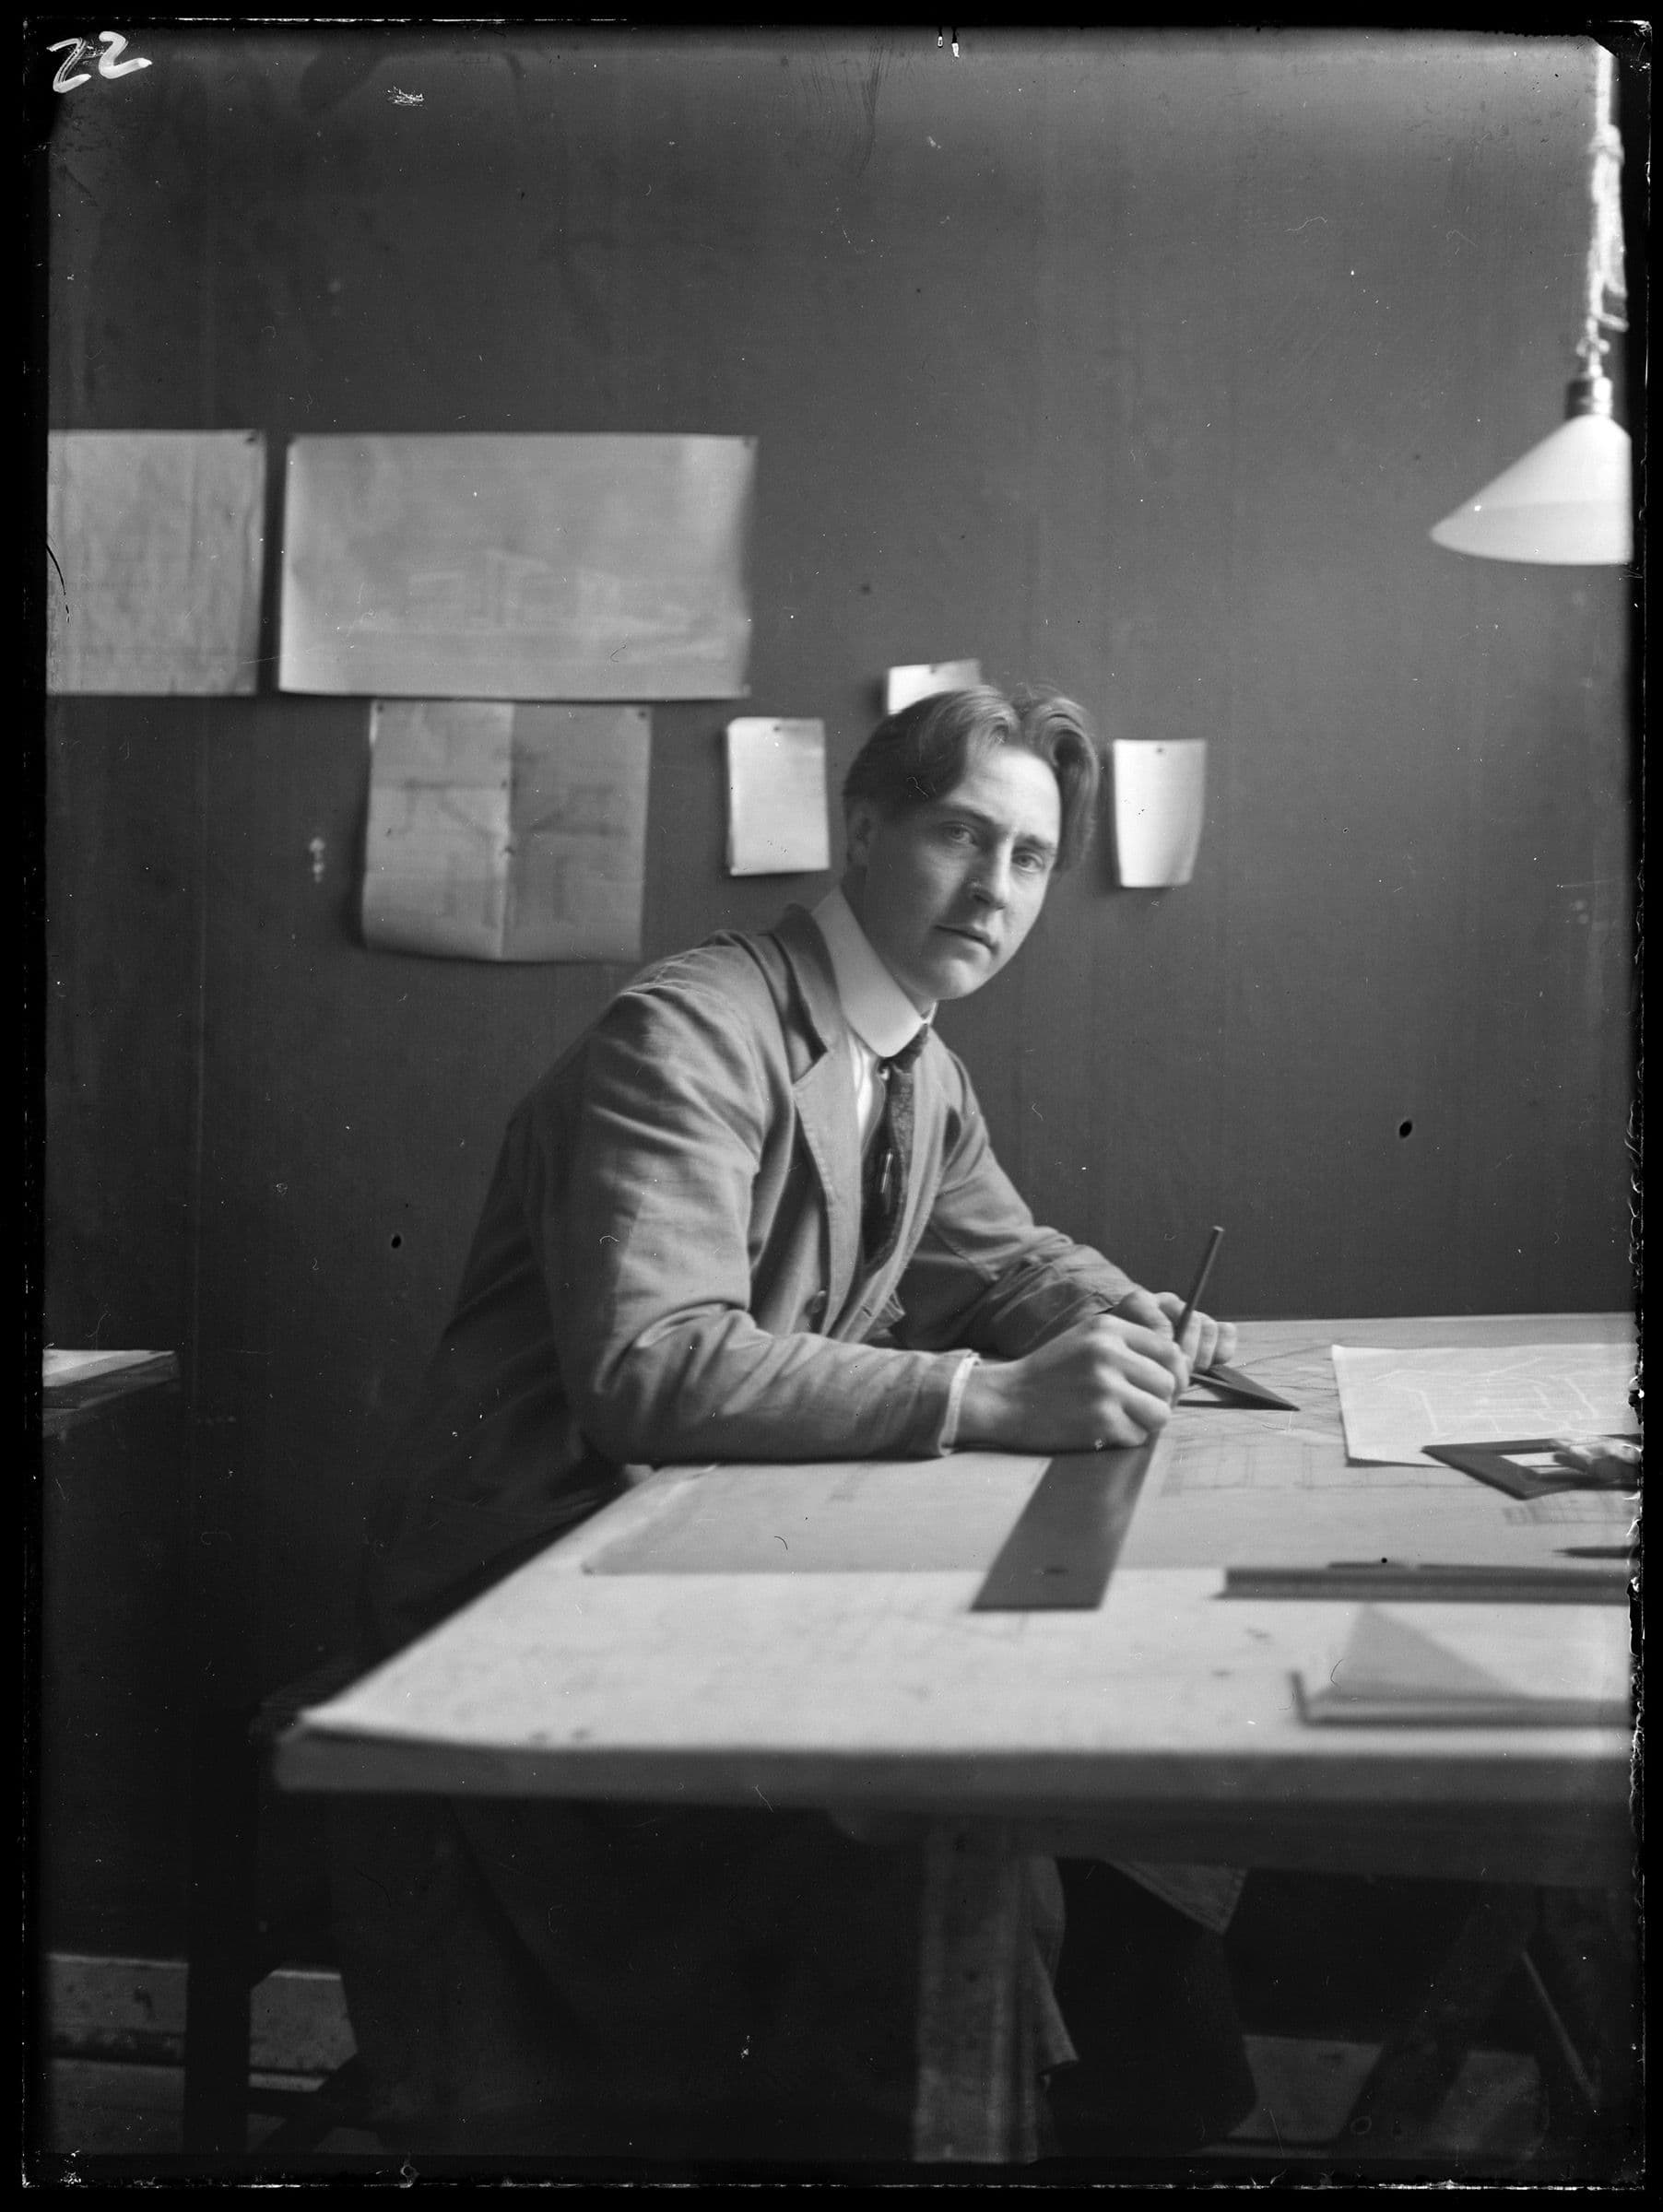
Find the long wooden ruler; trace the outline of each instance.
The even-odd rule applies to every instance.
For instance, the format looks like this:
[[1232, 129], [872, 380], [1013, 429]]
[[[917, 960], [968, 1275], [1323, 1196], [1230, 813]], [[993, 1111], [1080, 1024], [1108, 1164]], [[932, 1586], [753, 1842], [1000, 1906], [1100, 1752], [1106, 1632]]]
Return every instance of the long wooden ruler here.
[[1156, 1447], [1153, 1441], [1138, 1448], [1062, 1455], [1053, 1458], [991, 1567], [973, 1604], [972, 1610], [1093, 1609], [1102, 1602]]

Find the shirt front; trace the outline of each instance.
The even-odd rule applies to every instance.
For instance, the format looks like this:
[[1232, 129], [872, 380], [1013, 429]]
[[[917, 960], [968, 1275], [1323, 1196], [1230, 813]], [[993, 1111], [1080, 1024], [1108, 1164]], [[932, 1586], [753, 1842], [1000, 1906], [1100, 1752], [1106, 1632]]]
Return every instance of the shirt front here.
[[878, 1064], [902, 1050], [933, 1018], [920, 1013], [877, 953], [855, 917], [841, 888], [834, 888], [812, 912], [828, 950], [841, 1006], [846, 1021], [859, 1133], [863, 1150], [872, 1136], [881, 1112], [882, 1090]]
[[[921, 1015], [873, 947], [840, 888], [834, 888], [811, 913], [825, 943], [847, 1031], [860, 1139], [863, 1153], [873, 1138], [881, 1113], [883, 1091], [879, 1065], [904, 1048], [932, 1020], [935, 1009]], [[955, 1375], [937, 1444], [942, 1453], [954, 1449], [965, 1391], [978, 1357], [967, 1350]]]

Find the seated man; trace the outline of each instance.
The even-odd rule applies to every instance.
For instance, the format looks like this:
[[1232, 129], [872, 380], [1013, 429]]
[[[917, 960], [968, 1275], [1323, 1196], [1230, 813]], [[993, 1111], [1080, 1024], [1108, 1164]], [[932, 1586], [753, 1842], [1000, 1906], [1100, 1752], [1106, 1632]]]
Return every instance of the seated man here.
[[[1147, 1293], [1096, 1252], [1038, 1226], [997, 1162], [965, 1070], [930, 1027], [937, 1004], [977, 991], [1018, 952], [1055, 874], [1079, 860], [1094, 822], [1099, 760], [1078, 707], [982, 688], [927, 698], [881, 724], [844, 782], [848, 863], [840, 889], [761, 935], [725, 934], [643, 971], [540, 1081], [512, 1119], [456, 1304], [372, 1508], [363, 1607], [366, 1658], [392, 1651], [621, 1492], [628, 1464], [923, 1456], [969, 1447], [1055, 1452], [1138, 1444], [1162, 1426], [1192, 1365], [1231, 1356], [1233, 1333], [1197, 1312], [1179, 1345], [1180, 1298]], [[471, 1799], [343, 1806], [336, 1826], [337, 1932], [349, 2008], [391, 2145], [658, 2155], [906, 2156], [914, 2084], [920, 1852], [856, 1841], [820, 1814]], [[1111, 1867], [1096, 1866], [1079, 1889], [1088, 1943], [1066, 1949], [1061, 1974], [1076, 2050], [1063, 2149], [1199, 2141], [1231, 2125], [1253, 2100], [1217, 1941]]]

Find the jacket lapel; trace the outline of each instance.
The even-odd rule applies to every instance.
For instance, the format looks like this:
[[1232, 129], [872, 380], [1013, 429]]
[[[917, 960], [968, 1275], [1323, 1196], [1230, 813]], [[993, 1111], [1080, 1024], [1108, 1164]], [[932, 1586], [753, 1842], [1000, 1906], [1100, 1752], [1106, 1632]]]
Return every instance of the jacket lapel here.
[[793, 906], [772, 932], [784, 954], [803, 1008], [820, 1050], [794, 1087], [798, 1122], [820, 1182], [829, 1230], [828, 1321], [835, 1318], [845, 1303], [858, 1269], [861, 1169], [856, 1112], [846, 1028], [830, 964], [818, 929], [806, 910]]

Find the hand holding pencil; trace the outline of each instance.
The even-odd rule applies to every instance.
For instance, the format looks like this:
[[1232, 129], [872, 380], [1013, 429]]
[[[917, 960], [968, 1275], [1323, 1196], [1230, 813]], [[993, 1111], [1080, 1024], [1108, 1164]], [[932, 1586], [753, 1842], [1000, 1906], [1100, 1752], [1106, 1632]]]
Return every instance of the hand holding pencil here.
[[1136, 1447], [1160, 1432], [1190, 1379], [1227, 1360], [1235, 1348], [1235, 1329], [1199, 1312], [1198, 1305], [1223, 1230], [1215, 1229], [1187, 1299], [1135, 1288], [1120, 1300], [1113, 1312], [1076, 1324], [1021, 1358], [1003, 1364], [985, 1363], [969, 1375], [961, 1405], [960, 1446], [1020, 1450], [1075, 1451]]
[[1234, 1325], [1217, 1323], [1197, 1311], [1224, 1230], [1215, 1225], [1189, 1294], [1180, 1307], [1174, 1293], [1160, 1294], [1155, 1301], [1162, 1316], [1170, 1322], [1176, 1345], [1187, 1361], [1187, 1379], [1203, 1384], [1228, 1403], [1297, 1411], [1297, 1403], [1254, 1376], [1245, 1373], [1230, 1364], [1237, 1346]]
[[1115, 1311], [1124, 1316], [1159, 1329], [1169, 1329], [1186, 1364], [1185, 1386], [1190, 1377], [1232, 1359], [1236, 1347], [1236, 1331], [1233, 1324], [1219, 1322], [1198, 1309], [1224, 1230], [1214, 1227], [1187, 1297], [1180, 1299], [1174, 1292], [1148, 1293], [1139, 1290], [1122, 1301]]

